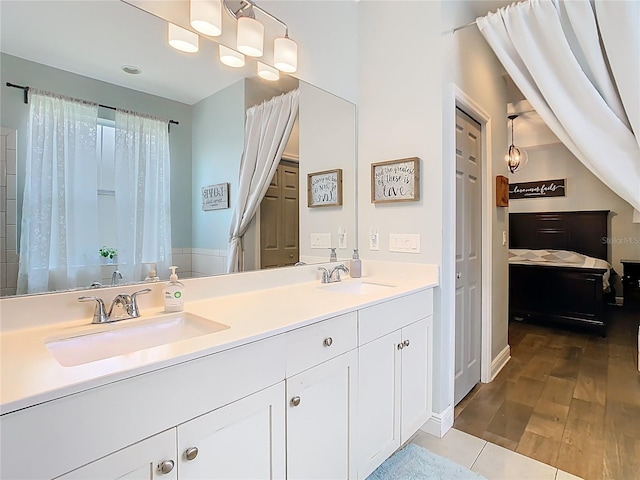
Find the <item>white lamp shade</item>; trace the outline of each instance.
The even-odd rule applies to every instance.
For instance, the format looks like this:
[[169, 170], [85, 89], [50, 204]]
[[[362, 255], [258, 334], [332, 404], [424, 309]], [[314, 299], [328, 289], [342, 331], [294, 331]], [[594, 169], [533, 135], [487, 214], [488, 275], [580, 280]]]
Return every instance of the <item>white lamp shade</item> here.
[[274, 66], [279, 70], [288, 73], [294, 73], [297, 69], [297, 44], [292, 40], [287, 37], [282, 37], [274, 39]]
[[269, 81], [275, 81], [279, 80], [280, 75], [277, 69], [265, 64], [261, 62], [257, 62], [258, 66], [258, 75], [262, 78]]
[[190, 0], [190, 22], [192, 27], [199, 32], [211, 36], [219, 36], [222, 32], [222, 4], [220, 0]]
[[197, 34], [176, 25], [169, 23], [168, 26], [168, 42], [170, 46], [180, 51], [188, 53], [193, 53], [197, 52], [199, 48], [198, 43], [199, 38]]
[[220, 61], [224, 64], [231, 67], [238, 68], [245, 66], [245, 59], [244, 55], [232, 49], [220, 44], [219, 49]]
[[264, 26], [258, 21], [249, 17], [239, 17], [237, 25], [237, 47], [239, 51], [249, 56], [255, 57], [259, 57], [263, 55]]

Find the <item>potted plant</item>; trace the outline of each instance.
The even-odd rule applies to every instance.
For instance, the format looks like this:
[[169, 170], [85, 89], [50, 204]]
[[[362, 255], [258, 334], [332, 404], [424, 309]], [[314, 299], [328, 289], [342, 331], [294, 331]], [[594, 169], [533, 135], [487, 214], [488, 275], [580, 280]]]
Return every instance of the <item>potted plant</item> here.
[[101, 257], [102, 257], [109, 263], [113, 263], [114, 259], [117, 255], [117, 249], [109, 247], [103, 246], [103, 247], [99, 249], [99, 253]]

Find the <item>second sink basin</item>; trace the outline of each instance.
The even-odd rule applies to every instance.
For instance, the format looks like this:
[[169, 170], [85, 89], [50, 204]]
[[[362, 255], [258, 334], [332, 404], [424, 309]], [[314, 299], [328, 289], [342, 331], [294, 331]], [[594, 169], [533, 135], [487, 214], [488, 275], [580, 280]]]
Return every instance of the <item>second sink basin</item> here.
[[323, 290], [358, 295], [363, 295], [387, 291], [396, 286], [363, 281], [346, 281], [332, 284], [318, 286]]
[[[114, 323], [104, 326], [93, 325], [85, 328], [73, 335], [63, 338], [51, 339], [46, 342], [46, 346], [56, 359], [60, 365], [67, 367], [80, 365], [95, 361], [135, 352], [141, 350], [214, 333], [228, 329], [228, 326], [185, 312], [166, 314], [147, 319], [141, 318], [133, 324], [121, 323]], [[93, 328], [103, 328], [97, 332]]]

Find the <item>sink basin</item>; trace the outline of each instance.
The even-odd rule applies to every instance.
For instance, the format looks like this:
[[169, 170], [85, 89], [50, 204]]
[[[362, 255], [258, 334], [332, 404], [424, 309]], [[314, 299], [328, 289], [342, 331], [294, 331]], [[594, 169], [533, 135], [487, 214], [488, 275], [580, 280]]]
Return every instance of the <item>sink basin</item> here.
[[383, 292], [396, 287], [393, 285], [389, 285], [369, 282], [361, 281], [347, 281], [326, 285], [322, 285], [318, 287], [324, 290], [355, 295], [363, 295]]
[[[167, 344], [218, 332], [230, 327], [186, 312], [179, 312], [146, 319], [141, 318], [133, 324], [119, 323], [114, 323], [103, 326], [93, 325], [85, 327], [74, 335], [46, 341], [45, 345], [57, 360], [59, 364], [66, 367], [80, 365], [99, 360], [135, 352], [153, 347]], [[94, 328], [102, 328], [97, 333]]]

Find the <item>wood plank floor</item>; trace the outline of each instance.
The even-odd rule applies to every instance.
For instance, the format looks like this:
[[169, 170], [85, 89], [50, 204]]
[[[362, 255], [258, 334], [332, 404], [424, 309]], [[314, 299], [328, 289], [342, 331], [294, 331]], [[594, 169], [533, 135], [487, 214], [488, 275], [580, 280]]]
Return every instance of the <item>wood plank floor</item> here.
[[592, 333], [516, 322], [509, 324], [509, 339], [512, 358], [492, 383], [476, 386], [455, 409], [455, 428], [553, 466], [588, 480], [640, 480], [640, 374], [637, 369], [637, 339], [640, 313], [610, 306], [607, 311], [610, 321], [607, 338], [602, 338]]

